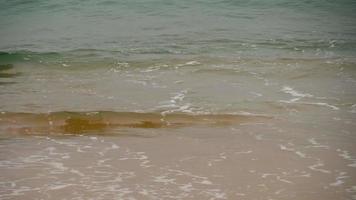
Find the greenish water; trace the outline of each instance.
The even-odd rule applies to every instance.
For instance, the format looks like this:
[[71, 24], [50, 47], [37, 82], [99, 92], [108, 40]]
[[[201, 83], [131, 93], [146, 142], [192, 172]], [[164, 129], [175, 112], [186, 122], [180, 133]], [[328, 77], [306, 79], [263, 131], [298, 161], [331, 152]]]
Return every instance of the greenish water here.
[[[355, 104], [356, 2], [351, 0], [333, 1], [326, 0], [310, 1], [271, 0], [267, 1], [245, 0], [196, 1], [179, 0], [87, 1], [47, 1], [1, 0], [0, 5], [0, 64], [1, 110], [13, 112], [90, 111], [143, 112], [237, 113], [244, 112], [272, 115], [278, 113], [280, 108], [292, 103], [302, 107], [319, 106], [353, 113]], [[288, 100], [288, 95], [294, 97]]]
[[167, 55], [212, 55], [249, 56], [255, 57], [272, 56], [282, 57], [307, 56], [354, 56], [356, 44], [355, 34], [356, 4], [353, 0], [331, 1], [326, 0], [310, 1], [273, 0], [265, 1], [242, 0], [198, 1], [177, 0], [165, 1], [161, 0], [133, 1], [120, 0], [116, 1], [57, 1], [53, 0], [47, 1], [1, 0], [0, 24], [2, 28], [0, 32], [0, 50], [4, 52], [13, 52], [22, 51], [46, 53], [51, 52], [72, 52], [83, 50], [90, 50], [110, 52], [117, 56], [123, 56], [140, 54]]

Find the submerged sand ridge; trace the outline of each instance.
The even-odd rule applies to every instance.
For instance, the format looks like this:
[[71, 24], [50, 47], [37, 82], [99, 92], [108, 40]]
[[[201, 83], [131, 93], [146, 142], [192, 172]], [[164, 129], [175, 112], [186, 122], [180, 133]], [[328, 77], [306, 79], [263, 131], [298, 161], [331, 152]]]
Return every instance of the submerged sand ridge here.
[[84, 134], [88, 133], [97, 134], [104, 134], [110, 130], [120, 128], [146, 128], [150, 129], [163, 128], [173, 128], [204, 125], [202, 126], [225, 126], [234, 125], [250, 121], [259, 121], [273, 118], [268, 116], [258, 115], [218, 114], [198, 114], [176, 113], [169, 113], [165, 114], [152, 112], [153, 113], [123, 112], [118, 112], [101, 111], [97, 112], [64, 112], [42, 113], [21, 113], [3, 112], [0, 116], [0, 128], [11, 133], [36, 135], [59, 134]]

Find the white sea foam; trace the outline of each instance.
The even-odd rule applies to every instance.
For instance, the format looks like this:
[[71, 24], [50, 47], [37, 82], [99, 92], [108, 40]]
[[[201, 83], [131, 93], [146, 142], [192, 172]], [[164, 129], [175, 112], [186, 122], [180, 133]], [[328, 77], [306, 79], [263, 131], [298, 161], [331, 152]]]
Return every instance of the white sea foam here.
[[185, 192], [190, 192], [194, 190], [194, 188], [193, 188], [191, 183], [187, 183], [189, 184], [185, 184], [181, 186], [179, 186], [180, 189]]
[[295, 152], [298, 156], [302, 158], [306, 158], [306, 154], [299, 151], [295, 151]]
[[315, 138], [312, 138], [308, 139], [309, 142], [314, 145], [320, 145], [320, 143], [316, 142]]
[[261, 175], [262, 178], [266, 178], [270, 176], [274, 177], [279, 181], [286, 183], [292, 184], [293, 182], [290, 181], [283, 178], [282, 177], [275, 173], [265, 173]]
[[176, 112], [193, 113], [193, 111], [192, 104], [188, 102], [184, 103], [183, 103], [187, 93], [188, 93], [188, 90], [182, 90], [182, 91], [174, 93], [173, 94], [169, 101], [164, 101], [159, 103], [163, 104], [155, 108], [171, 108], [167, 110], [161, 112], [161, 115], [164, 116], [168, 113]]
[[296, 99], [286, 100], [288, 101], [284, 100], [283, 100], [278, 101], [282, 103], [286, 103], [290, 104], [291, 103], [303, 105], [309, 105], [322, 106], [330, 108], [333, 110], [339, 110], [339, 108], [333, 105], [328, 104], [323, 102], [299, 102], [301, 101], [295, 102], [300, 99], [294, 98]]
[[149, 167], [153, 166], [151, 165], [147, 164], [151, 162], [148, 157], [149, 156], [145, 155], [145, 152], [137, 152], [137, 155], [139, 155], [138, 160], [142, 160], [142, 163], [141, 161], [140, 166], [145, 168]]
[[323, 106], [328, 107], [334, 110], [339, 110], [339, 108], [333, 105], [327, 104], [328, 103], [318, 102], [314, 102], [316, 103], [310, 102], [298, 102], [301, 104], [312, 105]]
[[151, 162], [145, 152], [133, 152], [128, 149], [126, 151], [126, 157], [120, 158], [117, 160], [137, 160], [141, 163], [139, 165], [144, 168], [152, 167], [153, 166], [148, 164]]
[[267, 178], [269, 176], [276, 176], [276, 174], [274, 173], [263, 173], [261, 177], [263, 178]]
[[356, 104], [353, 104], [351, 107], [350, 113], [351, 112], [352, 113], [356, 113]]
[[293, 148], [289, 148], [283, 145], [279, 145], [281, 150], [294, 152], [295, 154], [302, 158], [306, 158], [306, 154], [296, 150]]
[[122, 67], [126, 68], [130, 66], [129, 63], [125, 62], [118, 62], [116, 63], [118, 67]]
[[170, 178], [166, 175], [160, 175], [162, 176], [158, 176], [154, 178], [154, 182], [162, 183], [166, 185], [169, 184], [175, 184], [175, 180], [174, 178]]
[[294, 183], [290, 181], [282, 178], [280, 176], [276, 176], [276, 179], [280, 181], [286, 183], [291, 184]]
[[97, 166], [104, 167], [111, 167], [111, 165], [107, 164], [104, 163], [111, 160], [112, 159], [107, 159], [109, 158], [105, 159], [102, 159], [97, 161]]
[[77, 170], [73, 169], [71, 169], [70, 172], [79, 176], [83, 177], [86, 175]]
[[323, 145], [321, 143], [317, 142], [315, 138], [312, 138], [308, 139], [308, 142], [312, 144], [311, 146], [307, 146], [307, 148], [311, 148], [309, 147], [316, 148], [329, 148], [329, 146]]
[[306, 97], [318, 99], [328, 99], [324, 97], [315, 97], [314, 95], [307, 93], [303, 93], [296, 90], [291, 87], [287, 86], [284, 86], [281, 91], [283, 91], [283, 92], [291, 95], [296, 98], [293, 98], [289, 100], [281, 100], [278, 102], [287, 103], [296, 103], [300, 104], [309, 105], [323, 106], [328, 107], [334, 110], [339, 110], [339, 108], [337, 106], [331, 105], [327, 103], [323, 102], [304, 102], [298, 101], [301, 99]]
[[318, 168], [324, 166], [324, 165], [319, 159], [318, 162], [315, 164], [308, 167], [310, 170], [317, 171], [323, 173], [330, 174], [331, 172], [329, 170], [323, 169]]
[[356, 167], [356, 158], [355, 158], [352, 156], [351, 156], [349, 152], [345, 150], [337, 149], [337, 152], [341, 152], [338, 155], [348, 161], [351, 161], [352, 163], [347, 165], [347, 166], [352, 167]]
[[288, 86], [284, 86], [281, 91], [282, 91], [295, 97], [298, 97], [291, 100], [292, 101], [296, 101], [300, 99], [300, 98], [307, 97], [313, 97], [313, 95], [311, 94], [306, 93], [302, 93], [298, 91], [293, 89], [293, 88]]
[[176, 93], [176, 95], [172, 97], [171, 98], [170, 102], [172, 103], [176, 103], [184, 100], [185, 97], [188, 91], [187, 90], [183, 90], [181, 91]]
[[61, 185], [57, 185], [49, 186], [48, 189], [51, 190], [57, 190], [65, 188], [74, 185], [72, 184], [63, 184]]
[[144, 189], [143, 189], [137, 193], [141, 194], [145, 196], [148, 196], [150, 194], [148, 190]]
[[281, 150], [288, 151], [294, 151], [294, 149], [293, 148], [289, 148], [283, 145], [279, 145]]
[[263, 95], [263, 94], [255, 92], [251, 92], [249, 93], [257, 97], [262, 97]]
[[161, 69], [161, 66], [159, 65], [151, 67], [150, 67], [146, 69], [141, 71], [142, 72], [147, 73], [159, 70]]
[[208, 166], [212, 166], [213, 164], [213, 162], [220, 162], [227, 159], [227, 157], [225, 153], [223, 152], [224, 153], [220, 153], [218, 158], [214, 159], [208, 161]]
[[172, 172], [178, 175], [182, 175], [187, 176], [193, 179], [195, 183], [199, 184], [208, 185], [212, 185], [213, 183], [206, 177], [195, 175], [189, 172], [182, 171], [180, 170], [168, 169], [168, 171]]
[[185, 82], [182, 80], [178, 80], [173, 83], [177, 84], [181, 84]]
[[55, 162], [49, 162], [48, 165], [49, 165], [56, 169], [61, 171], [65, 171], [69, 169], [69, 168], [64, 166], [63, 163]]
[[180, 91], [172, 94], [174, 95], [169, 99], [171, 100], [160, 102], [160, 104], [163, 104], [157, 107], [158, 108], [175, 108], [180, 107], [179, 105], [184, 99], [185, 98], [188, 91], [189, 90], [184, 90]]
[[176, 68], [186, 66], [192, 66], [202, 64], [200, 62], [196, 61], [192, 60], [194, 61], [189, 61], [183, 64], [180, 64], [176, 65]]
[[254, 151], [249, 150], [245, 151], [233, 152], [236, 154], [249, 154], [253, 152]]
[[187, 65], [197, 65], [202, 64], [200, 62], [196, 61], [190, 61], [184, 64]]
[[212, 197], [212, 198], [209, 199], [227, 199], [226, 193], [221, 191], [222, 190], [216, 189], [210, 189], [208, 190], [202, 191], [202, 193], [206, 193], [208, 195]]
[[348, 173], [344, 172], [339, 172], [338, 176], [336, 178], [335, 182], [328, 184], [331, 186], [339, 186], [345, 183], [346, 182], [342, 180], [350, 177], [348, 176], [344, 176]]
[[112, 142], [111, 146], [107, 147], [104, 148], [103, 151], [98, 152], [99, 155], [104, 156], [107, 152], [112, 150], [116, 150], [120, 148], [119, 146], [113, 143]]

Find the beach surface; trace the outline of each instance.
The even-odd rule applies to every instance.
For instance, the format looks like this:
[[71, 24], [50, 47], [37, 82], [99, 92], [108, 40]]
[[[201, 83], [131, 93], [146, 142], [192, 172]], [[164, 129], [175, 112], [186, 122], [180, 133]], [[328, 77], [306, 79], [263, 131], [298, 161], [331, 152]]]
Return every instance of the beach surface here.
[[354, 1], [345, 0], [334, 2], [324, 0], [312, 2], [304, 1], [212, 1], [164, 0], [130, 1], [54, 1], [17, 1], [2, 0], [0, 4], [0, 122], [0, 200], [42, 199], [105, 200], [111, 199], [128, 200], [164, 199], [315, 200], [356, 200], [356, 6]]

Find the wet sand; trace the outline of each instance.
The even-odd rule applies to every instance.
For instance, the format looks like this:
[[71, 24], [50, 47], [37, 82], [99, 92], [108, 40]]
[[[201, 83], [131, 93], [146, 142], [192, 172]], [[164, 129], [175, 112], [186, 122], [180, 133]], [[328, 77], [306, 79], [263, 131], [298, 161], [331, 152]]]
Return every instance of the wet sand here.
[[354, 199], [356, 194], [355, 182], [356, 168], [355, 146], [350, 132], [342, 132], [343, 136], [331, 142], [329, 141], [336, 137], [328, 131], [318, 133], [319, 128], [302, 126], [279, 119], [262, 121], [248, 120], [242, 123], [213, 127], [202, 124], [171, 128], [139, 128], [121, 127], [115, 131], [115, 135], [103, 132], [98, 134], [22, 136], [4, 138], [0, 141], [1, 199], [8, 199], [142, 199], [296, 199], [300, 200], [325, 199]]

